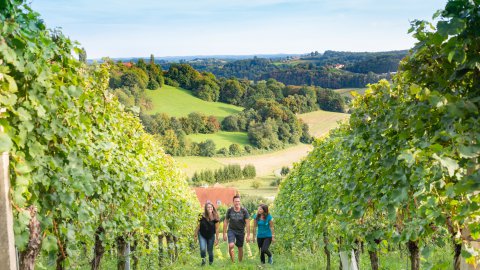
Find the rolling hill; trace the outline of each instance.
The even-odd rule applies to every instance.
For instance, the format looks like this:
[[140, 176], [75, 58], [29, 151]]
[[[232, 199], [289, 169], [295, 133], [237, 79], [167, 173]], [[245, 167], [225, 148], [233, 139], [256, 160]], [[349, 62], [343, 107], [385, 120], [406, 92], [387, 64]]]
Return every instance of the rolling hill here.
[[180, 88], [165, 85], [161, 88], [156, 90], [146, 90], [147, 96], [151, 98], [153, 103], [153, 109], [147, 112], [153, 114], [161, 112], [176, 117], [186, 116], [192, 112], [199, 112], [208, 115], [214, 115], [220, 122], [227, 116], [242, 111], [244, 108], [233, 105], [219, 102], [208, 102], [195, 97], [190, 91]]

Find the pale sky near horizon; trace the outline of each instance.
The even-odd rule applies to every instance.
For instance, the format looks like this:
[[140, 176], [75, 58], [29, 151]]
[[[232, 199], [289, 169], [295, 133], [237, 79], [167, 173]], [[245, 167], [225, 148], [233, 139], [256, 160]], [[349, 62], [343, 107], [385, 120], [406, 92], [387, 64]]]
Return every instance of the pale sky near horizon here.
[[159, 56], [218, 55], [247, 55], [261, 54], [322, 52], [326, 50], [349, 51], [380, 51], [410, 49], [414, 44], [414, 39], [407, 33], [411, 21], [416, 19], [431, 20], [434, 13], [445, 6], [446, 0], [318, 0], [182, 0], [166, 1], [138, 0], [134, 1], [116, 0], [31, 0], [33, 9], [40, 13], [49, 28], [60, 27], [65, 35], [80, 42], [87, 51], [88, 58], [115, 57], [145, 57], [153, 54]]

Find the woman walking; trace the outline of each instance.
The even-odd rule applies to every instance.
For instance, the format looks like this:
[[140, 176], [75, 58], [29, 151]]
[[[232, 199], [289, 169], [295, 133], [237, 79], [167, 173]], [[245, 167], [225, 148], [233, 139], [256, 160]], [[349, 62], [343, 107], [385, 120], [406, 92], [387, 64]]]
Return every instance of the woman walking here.
[[202, 260], [201, 264], [203, 267], [206, 263], [206, 253], [208, 250], [209, 260], [209, 264], [211, 265], [214, 259], [213, 254], [213, 246], [218, 244], [218, 239], [219, 230], [218, 232], [219, 220], [219, 216], [214, 206], [210, 203], [206, 203], [204, 208], [204, 212], [201, 216], [198, 224], [195, 231], [195, 242], [198, 236], [200, 247], [200, 252]]
[[265, 255], [268, 255], [268, 264], [273, 264], [273, 256], [269, 249], [271, 243], [275, 241], [274, 234], [274, 226], [273, 219], [268, 210], [268, 206], [262, 203], [258, 208], [257, 214], [254, 216], [254, 220], [253, 235], [254, 236], [253, 241], [255, 241], [255, 237], [257, 238], [257, 242], [260, 252], [260, 259], [262, 264], [265, 264]]

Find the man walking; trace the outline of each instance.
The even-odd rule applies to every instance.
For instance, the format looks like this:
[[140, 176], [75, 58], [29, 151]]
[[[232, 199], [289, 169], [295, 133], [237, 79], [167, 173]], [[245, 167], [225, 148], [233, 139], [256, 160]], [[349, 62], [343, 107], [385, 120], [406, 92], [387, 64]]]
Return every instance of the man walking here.
[[227, 241], [227, 227], [228, 229], [228, 234], [229, 252], [232, 262], [234, 262], [234, 245], [236, 245], [238, 249], [238, 261], [241, 262], [243, 258], [243, 246], [245, 239], [245, 227], [247, 228], [247, 232], [246, 241], [249, 242], [250, 240], [250, 230], [249, 213], [245, 208], [241, 207], [240, 196], [237, 195], [233, 197], [233, 202], [234, 206], [228, 209], [225, 218], [223, 228], [223, 235], [224, 241]]

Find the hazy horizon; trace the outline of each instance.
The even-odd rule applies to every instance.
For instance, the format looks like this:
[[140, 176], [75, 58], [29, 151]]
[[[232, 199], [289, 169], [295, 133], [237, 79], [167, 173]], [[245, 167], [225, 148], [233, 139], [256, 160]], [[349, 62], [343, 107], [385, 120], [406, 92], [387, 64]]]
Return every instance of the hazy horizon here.
[[49, 28], [61, 27], [63, 33], [73, 39], [79, 41], [86, 50], [89, 59], [96, 59], [104, 57], [119, 58], [146, 57], [153, 53], [156, 57], [167, 57], [229, 55], [303, 54], [313, 51], [323, 52], [327, 50], [361, 52], [404, 50], [411, 48], [414, 44], [414, 39], [407, 33], [411, 21], [417, 19], [430, 20], [435, 11], [443, 7], [446, 1], [434, 0], [417, 1], [409, 0], [394, 3], [377, 0], [326, 0], [322, 1], [308, 0], [261, 0], [253, 1], [233, 0], [226, 2], [218, 0], [150, 1], [146, 0], [128, 1], [112, 1], [75, 0], [67, 2], [60, 0], [32, 0], [32, 8], [40, 13]]
[[[202, 58], [225, 57], [247, 57], [260, 56], [258, 57], [265, 56], [291, 56], [289, 55], [298, 56], [305, 55], [313, 51], [298, 53], [262, 53], [254, 54], [256, 53], [248, 54], [219, 54], [197, 55], [159, 55], [161, 56], [154, 55], [155, 59], [170, 58], [180, 58], [184, 57], [191, 58]], [[412, 48], [404, 48], [406, 49], [393, 50], [389, 50], [367, 51], [341, 51], [341, 52], [364, 53], [375, 53], [379, 52], [400, 51], [407, 51]], [[109, 57], [113, 59], [140, 58], [148, 59], [151, 54], [147, 55], [141, 56], [127, 56]], [[324, 51], [318, 51], [321, 55], [326, 51], [339, 51], [334, 49], [327, 49]], [[94, 60], [103, 58], [102, 57], [96, 58], [92, 58], [88, 57], [88, 59]]]

